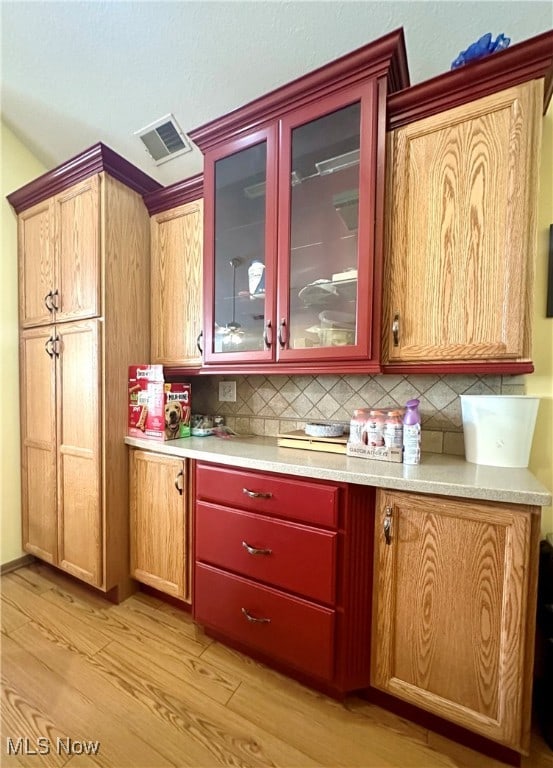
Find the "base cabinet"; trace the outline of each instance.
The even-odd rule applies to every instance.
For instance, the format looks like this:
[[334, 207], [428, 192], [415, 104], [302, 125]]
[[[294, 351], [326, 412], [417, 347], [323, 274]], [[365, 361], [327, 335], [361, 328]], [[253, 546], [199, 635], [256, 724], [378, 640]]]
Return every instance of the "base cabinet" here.
[[371, 685], [375, 687], [513, 749], [526, 751], [529, 735], [539, 515], [536, 508], [519, 505], [463, 500], [378, 490], [376, 506]]
[[369, 684], [369, 661], [372, 529], [374, 489], [364, 487], [281, 476], [268, 473], [239, 471], [199, 462], [196, 471], [194, 617], [197, 622], [269, 663], [273, 662], [330, 690], [341, 693], [365, 687]]
[[190, 603], [189, 544], [188, 461], [146, 451], [132, 450], [130, 454], [130, 512], [131, 574], [135, 579], [156, 589]]

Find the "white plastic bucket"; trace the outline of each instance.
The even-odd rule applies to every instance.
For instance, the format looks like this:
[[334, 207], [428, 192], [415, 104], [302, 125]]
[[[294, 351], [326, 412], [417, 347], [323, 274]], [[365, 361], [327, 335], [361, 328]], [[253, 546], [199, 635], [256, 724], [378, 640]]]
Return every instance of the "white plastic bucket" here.
[[531, 448], [539, 404], [539, 398], [526, 396], [495, 395], [460, 395], [462, 412], [466, 460], [472, 463], [503, 467], [528, 467]]

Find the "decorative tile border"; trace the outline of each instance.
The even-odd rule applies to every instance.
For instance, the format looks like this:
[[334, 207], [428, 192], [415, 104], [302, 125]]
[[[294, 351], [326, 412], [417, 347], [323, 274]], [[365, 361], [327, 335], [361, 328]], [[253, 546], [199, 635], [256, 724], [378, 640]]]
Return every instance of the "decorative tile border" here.
[[[327, 421], [348, 424], [355, 408], [366, 407], [390, 408], [403, 406], [407, 400], [415, 397], [419, 399], [423, 431], [423, 451], [464, 455], [460, 394], [525, 394], [525, 376], [427, 375], [402, 376], [398, 375], [366, 376], [359, 375], [283, 376], [247, 375], [196, 377], [193, 384], [193, 412], [224, 415], [228, 426], [240, 433], [270, 436], [303, 428], [307, 421]], [[237, 381], [237, 399], [235, 403], [220, 403], [218, 399], [218, 383], [224, 379]]]

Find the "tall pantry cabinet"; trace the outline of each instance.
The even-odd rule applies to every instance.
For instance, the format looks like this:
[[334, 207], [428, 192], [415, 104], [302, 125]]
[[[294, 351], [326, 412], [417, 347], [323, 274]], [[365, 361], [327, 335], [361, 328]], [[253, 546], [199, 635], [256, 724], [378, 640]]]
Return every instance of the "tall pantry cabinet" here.
[[23, 548], [29, 552], [121, 600], [130, 587], [128, 527], [128, 459], [123, 440], [127, 428], [127, 365], [149, 358], [149, 217], [141, 196], [159, 185], [100, 143], [8, 197], [18, 216], [20, 295], [20, 373]]

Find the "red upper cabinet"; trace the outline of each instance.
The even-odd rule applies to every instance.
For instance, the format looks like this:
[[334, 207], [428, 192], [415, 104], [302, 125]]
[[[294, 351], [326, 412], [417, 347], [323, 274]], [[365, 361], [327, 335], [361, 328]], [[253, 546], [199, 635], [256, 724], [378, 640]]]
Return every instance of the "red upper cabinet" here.
[[205, 154], [204, 301], [204, 362], [215, 369], [243, 371], [279, 368], [279, 372], [379, 371], [386, 100], [388, 94], [409, 85], [402, 32], [397, 31], [189, 134]]

